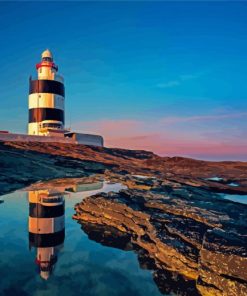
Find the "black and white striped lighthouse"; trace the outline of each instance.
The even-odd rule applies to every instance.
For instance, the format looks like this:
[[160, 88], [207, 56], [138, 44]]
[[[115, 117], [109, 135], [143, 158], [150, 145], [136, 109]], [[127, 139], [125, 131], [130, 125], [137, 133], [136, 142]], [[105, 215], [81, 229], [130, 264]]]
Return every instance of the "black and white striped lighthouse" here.
[[33, 81], [30, 77], [29, 88], [29, 112], [28, 135], [40, 135], [44, 136], [49, 135], [49, 130], [58, 131], [64, 130], [64, 100], [65, 96], [64, 81], [63, 77], [58, 74], [58, 69], [57, 65], [53, 62], [53, 58], [52, 54], [49, 50], [45, 50], [42, 54], [42, 58], [41, 62], [36, 65], [37, 73], [37, 79]]
[[64, 221], [65, 203], [63, 194], [59, 192], [48, 190], [29, 191], [29, 246], [37, 249], [36, 262], [38, 266], [40, 275], [42, 278], [47, 280], [52, 272], [57, 261], [57, 254], [63, 245], [65, 237], [65, 225]]

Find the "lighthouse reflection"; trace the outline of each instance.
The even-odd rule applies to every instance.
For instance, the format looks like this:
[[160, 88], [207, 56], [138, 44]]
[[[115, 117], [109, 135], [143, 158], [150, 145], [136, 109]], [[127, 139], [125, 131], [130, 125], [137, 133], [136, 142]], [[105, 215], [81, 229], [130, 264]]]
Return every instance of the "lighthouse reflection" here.
[[28, 192], [29, 200], [29, 249], [36, 248], [36, 261], [41, 278], [47, 280], [51, 274], [57, 261], [59, 251], [63, 246], [65, 235], [65, 201], [64, 196], [62, 193], [55, 190], [38, 190]]
[[[103, 188], [104, 182], [102, 181], [92, 181], [73, 178], [74, 179], [58, 179], [52, 180], [42, 183], [36, 184], [28, 188], [29, 212], [28, 224], [29, 224], [29, 250], [36, 249], [35, 261], [37, 265], [40, 276], [47, 281], [54, 269], [59, 256], [59, 253], [63, 247], [65, 238], [65, 196], [67, 196], [67, 208], [68, 205], [73, 207], [76, 202], [75, 197], [76, 197], [75, 193], [82, 193], [78, 195], [79, 200], [97, 192]], [[73, 199], [69, 200], [72, 193]]]

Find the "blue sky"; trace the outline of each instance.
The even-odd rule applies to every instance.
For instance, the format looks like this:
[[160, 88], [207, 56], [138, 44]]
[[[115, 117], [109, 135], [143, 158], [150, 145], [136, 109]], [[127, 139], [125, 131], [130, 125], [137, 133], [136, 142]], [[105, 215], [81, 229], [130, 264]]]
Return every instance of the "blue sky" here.
[[0, 82], [1, 103], [0, 114], [0, 129], [25, 133], [27, 117], [28, 76], [35, 73], [35, 65], [40, 59], [40, 53], [48, 47], [53, 53], [55, 60], [65, 78], [66, 96], [66, 115], [67, 125], [82, 132], [94, 132], [104, 134], [107, 145], [153, 150], [162, 155], [181, 155], [209, 159], [236, 159], [247, 160], [247, 139], [246, 135], [247, 123], [247, 105], [246, 101], [247, 91], [246, 75], [247, 67], [247, 2], [232, 2], [38, 2], [0, 2], [1, 61]]

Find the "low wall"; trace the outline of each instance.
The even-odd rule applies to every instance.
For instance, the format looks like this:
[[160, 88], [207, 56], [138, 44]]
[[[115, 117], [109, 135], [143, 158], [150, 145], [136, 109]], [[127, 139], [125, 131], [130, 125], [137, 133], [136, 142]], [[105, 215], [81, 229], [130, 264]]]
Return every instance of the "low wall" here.
[[40, 142], [61, 143], [82, 144], [86, 145], [103, 146], [103, 138], [100, 136], [84, 134], [79, 134], [79, 136], [74, 138], [69, 138], [50, 136], [36, 136], [21, 134], [15, 134], [9, 133], [3, 134], [5, 133], [0, 133], [0, 141], [7, 141], [34, 142]]
[[75, 133], [73, 139], [79, 144], [83, 144], [87, 143], [87, 145], [90, 145], [103, 147], [104, 143], [103, 142], [103, 137], [102, 137], [98, 135], [87, 134]]
[[13, 133], [5, 134], [1, 134], [0, 132], [0, 141], [13, 141], [32, 142], [48, 142], [67, 143], [75, 143], [75, 140], [73, 139], [69, 139], [61, 137], [57, 137], [41, 136], [36, 136], [21, 134], [11, 134]]

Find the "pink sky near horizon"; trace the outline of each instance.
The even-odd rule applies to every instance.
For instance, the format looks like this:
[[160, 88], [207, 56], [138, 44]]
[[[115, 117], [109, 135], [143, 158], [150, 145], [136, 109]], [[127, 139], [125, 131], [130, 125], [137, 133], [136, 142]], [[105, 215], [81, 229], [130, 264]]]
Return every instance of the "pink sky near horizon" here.
[[177, 155], [212, 160], [247, 160], [247, 141], [245, 136], [237, 140], [238, 136], [238, 132], [237, 128], [233, 126], [231, 131], [235, 132], [237, 136], [227, 135], [225, 130], [209, 129], [207, 131], [198, 129], [199, 122], [207, 125], [207, 121], [222, 121], [230, 119], [241, 118], [246, 116], [247, 112], [239, 113], [201, 116], [181, 117], [168, 117], [155, 120], [157, 121], [143, 120], [133, 120], [129, 119], [88, 121], [75, 123], [72, 128], [79, 131], [98, 133], [103, 136], [105, 141], [105, 146], [110, 147], [117, 147], [129, 149], [141, 149], [151, 151], [162, 156], [173, 156]]

